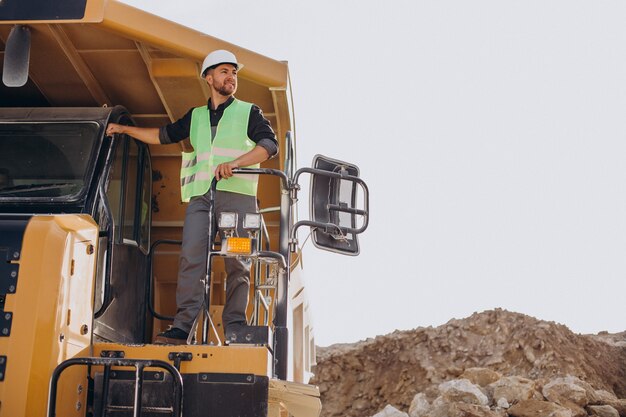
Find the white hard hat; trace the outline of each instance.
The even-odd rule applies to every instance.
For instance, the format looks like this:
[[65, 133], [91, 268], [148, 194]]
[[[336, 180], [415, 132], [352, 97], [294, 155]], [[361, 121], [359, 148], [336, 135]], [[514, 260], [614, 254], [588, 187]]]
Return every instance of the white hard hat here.
[[243, 64], [237, 62], [235, 55], [231, 52], [226, 50], [215, 50], [207, 55], [203, 62], [202, 69], [200, 73], [200, 77], [202, 77], [207, 69], [214, 66], [224, 63], [229, 63], [235, 65], [239, 71], [243, 68]]

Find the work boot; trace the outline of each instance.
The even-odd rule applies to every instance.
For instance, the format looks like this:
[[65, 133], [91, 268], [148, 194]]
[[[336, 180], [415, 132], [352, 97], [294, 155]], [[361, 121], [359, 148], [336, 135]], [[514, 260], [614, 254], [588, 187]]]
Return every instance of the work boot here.
[[246, 322], [233, 322], [235, 323], [230, 323], [226, 326], [225, 331], [225, 340], [226, 344], [240, 342], [243, 335], [248, 326]]
[[154, 339], [153, 344], [162, 345], [186, 345], [189, 334], [181, 329], [173, 327], [168, 328], [170, 329], [158, 334]]

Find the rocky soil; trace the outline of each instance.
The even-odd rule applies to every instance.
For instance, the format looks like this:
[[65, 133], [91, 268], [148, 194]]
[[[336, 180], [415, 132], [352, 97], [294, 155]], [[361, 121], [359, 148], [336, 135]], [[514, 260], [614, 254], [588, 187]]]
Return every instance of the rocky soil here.
[[562, 417], [598, 416], [603, 417], [626, 416], [626, 332], [618, 334], [579, 335], [572, 332], [565, 326], [498, 309], [474, 314], [466, 319], [452, 320], [441, 326], [402, 331], [351, 344], [335, 345], [319, 349], [313, 384], [319, 385], [323, 404], [322, 417], [407, 417]]

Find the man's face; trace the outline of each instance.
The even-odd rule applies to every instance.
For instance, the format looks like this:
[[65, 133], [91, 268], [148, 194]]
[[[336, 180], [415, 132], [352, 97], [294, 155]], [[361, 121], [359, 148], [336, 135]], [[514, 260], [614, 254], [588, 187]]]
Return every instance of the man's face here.
[[219, 93], [224, 96], [229, 96], [235, 94], [237, 87], [237, 70], [235, 66], [231, 64], [220, 64], [215, 68], [208, 71], [205, 77], [206, 81]]

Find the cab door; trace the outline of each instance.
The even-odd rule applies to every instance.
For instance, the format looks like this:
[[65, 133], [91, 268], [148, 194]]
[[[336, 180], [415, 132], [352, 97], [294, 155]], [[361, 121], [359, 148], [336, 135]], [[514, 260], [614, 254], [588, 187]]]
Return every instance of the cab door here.
[[[144, 343], [152, 330], [148, 327], [146, 294], [147, 274], [147, 260], [150, 244], [151, 200], [151, 184], [152, 178], [149, 149], [146, 145], [126, 135], [119, 135], [112, 142], [112, 150], [108, 168], [105, 197], [109, 207], [111, 219], [102, 225], [105, 244], [101, 241], [101, 260], [98, 271], [96, 299], [94, 333], [98, 338], [108, 341], [126, 343]], [[106, 256], [110, 250], [110, 259]]]

